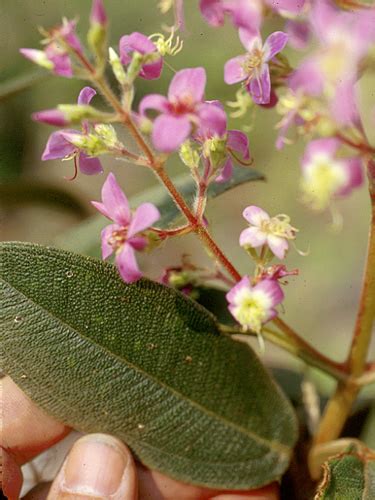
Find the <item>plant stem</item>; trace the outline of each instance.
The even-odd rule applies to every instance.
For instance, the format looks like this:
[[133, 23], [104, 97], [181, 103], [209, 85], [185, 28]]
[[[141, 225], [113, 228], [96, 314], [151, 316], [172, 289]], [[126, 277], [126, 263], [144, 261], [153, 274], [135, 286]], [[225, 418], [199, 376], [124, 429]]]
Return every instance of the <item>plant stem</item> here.
[[369, 238], [367, 260], [365, 268], [363, 283], [352, 341], [347, 362], [351, 378], [344, 382], [339, 383], [335, 393], [327, 405], [315, 439], [315, 444], [320, 444], [335, 439], [339, 436], [350, 413], [353, 404], [361, 387], [356, 382], [356, 378], [361, 377], [366, 369], [366, 363], [375, 314], [375, 197], [374, 180], [371, 169], [371, 160], [369, 166], [370, 195], [372, 211]]
[[302, 338], [288, 325], [280, 318], [276, 317], [273, 322], [284, 334], [288, 339], [288, 341], [294, 350], [300, 358], [305, 360], [308, 364], [322, 369], [339, 380], [343, 380], [347, 378], [346, 363], [339, 363], [332, 360], [317, 350]]
[[[165, 160], [157, 158], [120, 102], [102, 75], [97, 75], [96, 71], [88, 61], [82, 60], [82, 55], [77, 55], [82, 63], [92, 76], [92, 80], [109, 103], [118, 114], [121, 121], [131, 134], [149, 161], [149, 165], [161, 183], [165, 186], [176, 205], [186, 218], [191, 231], [195, 232], [208, 250], [236, 282], [241, 279], [241, 275], [232, 264], [216, 243], [204, 225], [202, 219], [204, 207], [199, 206], [196, 215], [189, 207], [166, 172], [164, 166]], [[320, 368], [339, 380], [345, 379], [346, 374], [342, 364], [336, 363], [320, 353], [311, 346], [278, 317], [273, 320], [275, 325], [282, 330], [285, 336], [272, 332], [267, 333], [265, 337], [314, 366]], [[207, 186], [202, 183], [199, 187], [199, 197], [202, 205]]]

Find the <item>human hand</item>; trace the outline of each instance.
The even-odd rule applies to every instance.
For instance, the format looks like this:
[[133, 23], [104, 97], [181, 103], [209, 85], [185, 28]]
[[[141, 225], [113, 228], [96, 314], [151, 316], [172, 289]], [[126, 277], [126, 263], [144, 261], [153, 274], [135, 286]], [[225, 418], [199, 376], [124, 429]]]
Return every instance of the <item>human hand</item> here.
[[[277, 500], [279, 496], [276, 484], [257, 490], [238, 492], [222, 491], [203, 488], [176, 481], [156, 471], [149, 470], [134, 460], [130, 451], [122, 442], [112, 436], [101, 434], [89, 434], [79, 439], [73, 446], [52, 484], [41, 484], [26, 495], [25, 500], [62, 499], [67, 500], [106, 499], [121, 500], [205, 500], [211, 499], [220, 500]], [[2, 450], [2, 492], [11, 500], [19, 498], [22, 482], [20, 466], [59, 441], [69, 433], [70, 429], [56, 421], [34, 405], [8, 376], [2, 379], [2, 405], [3, 425], [0, 443]]]

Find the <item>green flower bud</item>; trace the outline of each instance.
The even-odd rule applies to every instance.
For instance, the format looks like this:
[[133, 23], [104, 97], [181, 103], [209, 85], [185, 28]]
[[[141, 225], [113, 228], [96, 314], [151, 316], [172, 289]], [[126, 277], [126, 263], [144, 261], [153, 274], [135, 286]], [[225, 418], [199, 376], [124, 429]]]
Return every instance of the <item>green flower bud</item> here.
[[110, 47], [109, 50], [109, 61], [112, 68], [113, 73], [117, 80], [121, 85], [123, 85], [127, 83], [127, 76], [123, 66], [118, 55], [114, 49]]
[[199, 164], [199, 155], [197, 151], [193, 149], [192, 144], [190, 141], [185, 141], [180, 148], [179, 153], [179, 155], [183, 163], [190, 168], [194, 168], [195, 167]]

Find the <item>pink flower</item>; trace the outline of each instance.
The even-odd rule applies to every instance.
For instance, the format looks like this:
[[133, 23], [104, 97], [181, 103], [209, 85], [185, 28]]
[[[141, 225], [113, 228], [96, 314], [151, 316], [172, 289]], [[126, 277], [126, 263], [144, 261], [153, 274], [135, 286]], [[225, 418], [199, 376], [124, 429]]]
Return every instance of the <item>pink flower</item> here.
[[235, 27], [247, 29], [254, 32], [259, 30], [262, 17], [262, 3], [258, 0], [200, 0], [200, 9], [203, 16], [210, 25], [217, 27], [224, 24], [225, 16], [226, 14], [230, 16]]
[[289, 217], [285, 215], [281, 215], [271, 218], [267, 212], [260, 208], [255, 206], [248, 206], [243, 212], [243, 217], [248, 221], [251, 226], [241, 232], [239, 243], [242, 247], [257, 248], [265, 245], [269, 247], [273, 254], [280, 259], [284, 258], [289, 246], [288, 241], [294, 239], [297, 229], [291, 226]]
[[69, 21], [64, 19], [63, 24], [57, 28], [54, 28], [49, 34], [48, 43], [43, 51], [34, 49], [22, 48], [20, 50], [21, 54], [35, 63], [53, 71], [55, 74], [69, 78], [73, 76], [73, 72], [69, 53], [67, 49], [63, 47], [59, 41], [63, 40], [75, 52], [82, 52], [82, 48], [79, 40], [75, 32], [76, 28], [76, 20]]
[[143, 203], [136, 210], [133, 215], [130, 210], [128, 200], [118, 184], [114, 175], [110, 172], [102, 188], [102, 202], [98, 202], [92, 201], [93, 206], [106, 217], [114, 222], [103, 229], [101, 234], [102, 246], [102, 258], [106, 259], [115, 251], [115, 260], [121, 276], [126, 283], [131, 283], [141, 278], [142, 274], [139, 270], [135, 255], [135, 251], [143, 251], [147, 245], [147, 239], [143, 232], [161, 217], [158, 210], [152, 203]]
[[[82, 151], [69, 140], [71, 136], [83, 135], [88, 133], [88, 124], [83, 122], [83, 131], [73, 130], [66, 129], [52, 133], [49, 138], [42, 156], [42, 161], [57, 159], [74, 158], [75, 162], [78, 161], [78, 165], [81, 172], [88, 175], [97, 174], [103, 172], [103, 168], [99, 159], [94, 157], [90, 157]], [[84, 87], [81, 91], [78, 98], [78, 104], [83, 105], [89, 104], [97, 92], [91, 87]], [[54, 110], [49, 110], [34, 114], [34, 119], [38, 119], [38, 115], [50, 113], [52, 115]], [[56, 121], [53, 123], [45, 119], [40, 121], [58, 125]]]
[[172, 152], [178, 149], [181, 145], [189, 136], [192, 131], [193, 126], [199, 125], [200, 121], [200, 113], [205, 105], [203, 101], [206, 79], [206, 74], [204, 68], [189, 68], [177, 72], [170, 83], [168, 94], [168, 98], [158, 94], [151, 94], [143, 98], [139, 105], [140, 115], [144, 116], [146, 112], [151, 109], [161, 113], [154, 121], [152, 135], [152, 141], [156, 149], [163, 152], [168, 153]]
[[157, 58], [149, 62], [145, 62], [140, 69], [139, 76], [145, 79], [158, 79], [161, 73], [163, 64], [163, 60], [161, 56], [158, 57], [158, 52], [154, 43], [146, 36], [138, 32], [133, 32], [132, 34], [121, 37], [119, 45], [121, 63], [127, 66], [131, 62], [133, 53], [136, 52], [144, 56], [153, 55]]
[[239, 161], [235, 154], [238, 153], [246, 163], [250, 160], [249, 141], [247, 136], [243, 132], [236, 130], [231, 130], [227, 131], [227, 119], [226, 114], [221, 105], [216, 101], [212, 101], [203, 106], [200, 115], [200, 125], [194, 137], [202, 145], [204, 157], [210, 161], [213, 167], [220, 167], [219, 174], [216, 178], [216, 182], [225, 182], [229, 180], [232, 175], [233, 169], [233, 159]]
[[288, 40], [288, 34], [281, 32], [275, 32], [270, 35], [262, 47], [262, 41], [259, 34], [253, 34], [240, 28], [239, 32], [242, 43], [248, 51], [248, 53], [231, 59], [225, 64], [224, 73], [224, 81], [230, 85], [244, 80], [248, 91], [256, 104], [267, 104], [270, 102], [271, 88], [271, 83], [268, 62], [278, 53], [284, 48]]
[[269, 279], [265, 279], [252, 286], [249, 277], [245, 276], [227, 293], [226, 297], [229, 304], [228, 308], [233, 316], [240, 324], [244, 330], [250, 330], [259, 334], [263, 325], [278, 314], [275, 308], [283, 300], [284, 296], [282, 289], [276, 280]]
[[302, 189], [306, 202], [310, 204], [315, 210], [323, 210], [328, 206], [333, 198], [347, 196], [355, 188], [359, 186], [363, 183], [363, 175], [361, 159], [357, 157], [343, 158], [335, 156], [340, 146], [340, 141], [332, 138], [327, 139], [319, 139], [309, 142], [302, 160]]

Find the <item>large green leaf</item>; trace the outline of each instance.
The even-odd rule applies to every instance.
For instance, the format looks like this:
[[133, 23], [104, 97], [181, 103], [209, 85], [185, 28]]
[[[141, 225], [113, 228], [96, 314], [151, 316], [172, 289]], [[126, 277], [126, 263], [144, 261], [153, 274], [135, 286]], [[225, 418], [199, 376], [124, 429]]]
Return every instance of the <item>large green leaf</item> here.
[[375, 453], [365, 448], [356, 449], [354, 448], [331, 458], [323, 465], [324, 475], [321, 484], [315, 497], [315, 500], [371, 500], [375, 499]]
[[288, 466], [291, 451], [296, 439], [296, 420], [289, 403], [248, 346], [219, 333], [214, 317], [203, 308], [173, 289], [144, 279], [130, 286], [123, 283], [112, 265], [65, 251], [23, 243], [4, 243], [0, 246], [1, 278], [0, 349], [3, 354], [2, 367], [36, 403], [60, 420], [82, 431], [111, 433], [126, 441], [145, 464], [184, 481], [219, 488], [252, 488], [268, 483], [280, 477]]
[[[99, 215], [94, 217], [56, 239], [56, 245], [64, 249], [75, 251], [87, 255], [98, 257], [100, 256], [100, 231], [109, 222], [103, 216]], [[150, 201], [157, 205], [161, 213], [161, 219], [157, 222], [157, 226], [163, 228], [167, 227], [174, 222], [180, 217], [180, 213], [164, 186], [158, 185], [130, 198], [131, 207], [135, 207], [146, 201]], [[215, 183], [210, 185], [208, 193], [209, 198], [214, 198], [235, 187], [251, 181], [260, 180], [264, 179], [263, 175], [254, 169], [248, 168], [236, 168], [232, 177], [227, 183]], [[184, 174], [174, 180], [174, 184], [188, 202], [192, 202], [194, 198], [196, 189], [195, 183], [191, 176]]]

